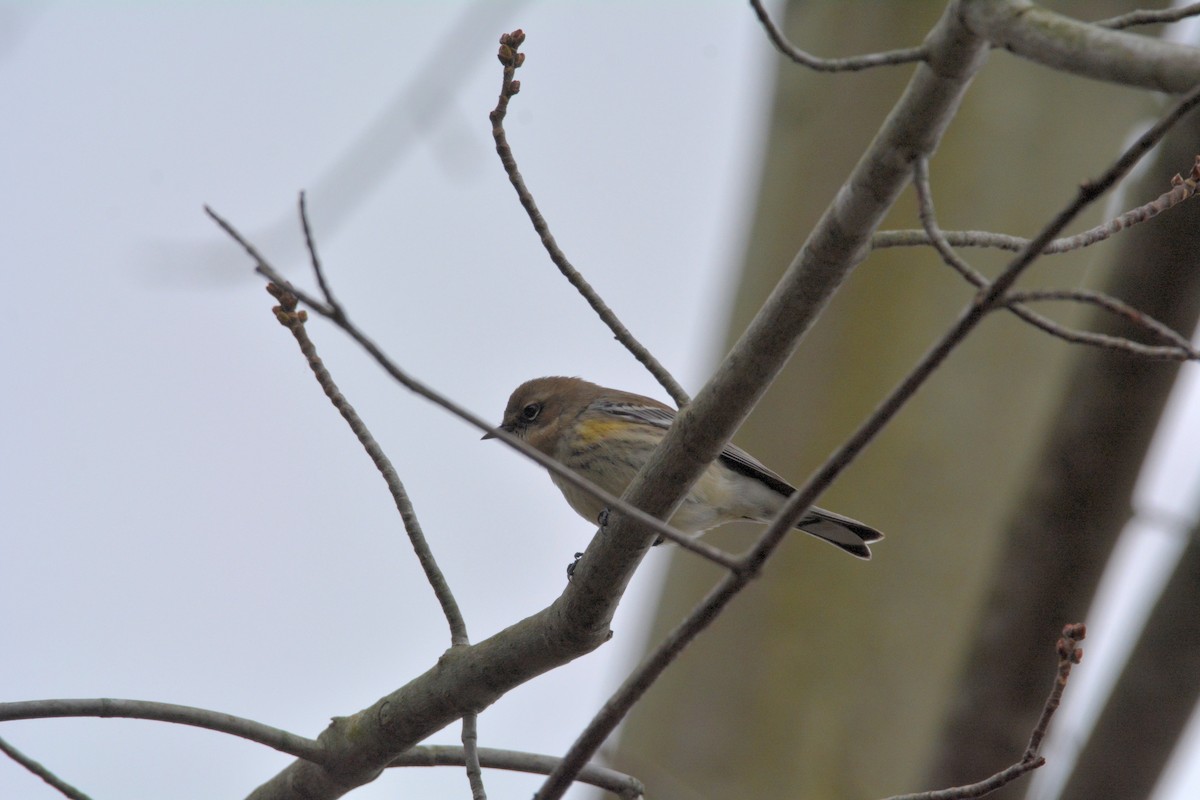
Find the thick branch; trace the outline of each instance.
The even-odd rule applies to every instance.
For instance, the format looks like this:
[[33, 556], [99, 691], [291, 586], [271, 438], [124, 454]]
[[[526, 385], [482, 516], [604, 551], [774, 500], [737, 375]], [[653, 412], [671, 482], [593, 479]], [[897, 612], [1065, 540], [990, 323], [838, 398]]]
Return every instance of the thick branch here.
[[1184, 92], [1200, 83], [1200, 49], [1083, 22], [1043, 9], [1026, 0], [960, 0], [958, 5], [963, 23], [976, 34], [1022, 57], [1057, 70], [1112, 83], [1172, 93]]

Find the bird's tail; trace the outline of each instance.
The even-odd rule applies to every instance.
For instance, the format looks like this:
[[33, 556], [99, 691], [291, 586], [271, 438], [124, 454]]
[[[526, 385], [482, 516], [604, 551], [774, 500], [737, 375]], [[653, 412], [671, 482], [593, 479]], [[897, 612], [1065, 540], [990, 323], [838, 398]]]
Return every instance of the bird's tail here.
[[868, 560], [872, 557], [867, 543], [879, 541], [883, 538], [883, 534], [873, 528], [855, 520], [814, 506], [796, 528], [826, 541], [859, 558]]

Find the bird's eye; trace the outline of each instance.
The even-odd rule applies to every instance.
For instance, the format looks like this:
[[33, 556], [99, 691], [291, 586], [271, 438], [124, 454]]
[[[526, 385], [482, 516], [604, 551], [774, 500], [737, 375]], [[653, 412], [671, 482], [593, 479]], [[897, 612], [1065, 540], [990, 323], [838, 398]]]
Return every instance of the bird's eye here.
[[531, 422], [535, 420], [539, 415], [543, 407], [541, 403], [530, 403], [523, 408], [521, 414], [524, 421]]

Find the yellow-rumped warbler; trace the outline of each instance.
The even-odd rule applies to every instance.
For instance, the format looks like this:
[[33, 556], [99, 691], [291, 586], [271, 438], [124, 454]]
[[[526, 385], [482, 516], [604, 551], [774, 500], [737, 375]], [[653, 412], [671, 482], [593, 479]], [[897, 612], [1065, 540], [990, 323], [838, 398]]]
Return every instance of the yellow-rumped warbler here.
[[[677, 412], [653, 398], [607, 388], [572, 377], [546, 377], [529, 380], [511, 394], [500, 428], [516, 436], [615, 495], [621, 495], [660, 442]], [[682, 532], [696, 534], [737, 519], [768, 523], [796, 489], [743, 450], [730, 443], [700, 477], [669, 522]], [[867, 543], [884, 538], [877, 530], [854, 520], [813, 506], [796, 527], [865, 560], [871, 556]], [[551, 478], [575, 511], [594, 523], [605, 507], [602, 502], [551, 473]]]

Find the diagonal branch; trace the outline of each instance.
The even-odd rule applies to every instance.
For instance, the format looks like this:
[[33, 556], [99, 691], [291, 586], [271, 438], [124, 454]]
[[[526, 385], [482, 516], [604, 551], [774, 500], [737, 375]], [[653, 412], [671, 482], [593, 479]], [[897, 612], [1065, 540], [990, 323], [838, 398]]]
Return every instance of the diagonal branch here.
[[4, 739], [0, 737], [0, 751], [32, 774], [40, 778], [46, 783], [64, 796], [73, 800], [90, 800], [89, 796], [64, 781], [39, 762], [31, 758], [23, 753]]
[[501, 91], [495, 109], [489, 114], [498, 155], [521, 204], [552, 261], [610, 329], [616, 338], [654, 377], [681, 408], [689, 402], [689, 395], [652, 353], [633, 336], [591, 285], [571, 263], [558, 245], [525, 182], [516, 162], [503, 125], [509, 102], [520, 90], [520, 82], [514, 79], [515, 72], [524, 62], [524, 54], [517, 51], [525, 38], [523, 31], [517, 30], [501, 36], [499, 58], [504, 68]]
[[[407, 492], [394, 467], [361, 418], [339, 389], [318, 354], [305, 328], [306, 315], [304, 311], [297, 311], [297, 296], [271, 282], [266, 290], [280, 302], [273, 310], [278, 321], [291, 332], [323, 391], [344, 419], [384, 479], [401, 518], [413, 549], [449, 625], [452, 646], [469, 644], [469, 639], [465, 622], [452, 591], [429, 546]], [[326, 292], [332, 308], [340, 310]], [[326, 283], [321, 279], [323, 290]]]

